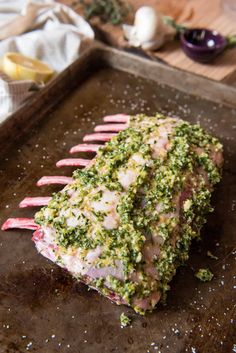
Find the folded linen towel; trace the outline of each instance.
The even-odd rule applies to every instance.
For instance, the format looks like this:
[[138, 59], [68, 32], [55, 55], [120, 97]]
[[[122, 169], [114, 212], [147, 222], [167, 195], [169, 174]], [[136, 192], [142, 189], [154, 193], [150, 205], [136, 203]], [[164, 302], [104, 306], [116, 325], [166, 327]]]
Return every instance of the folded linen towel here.
[[22, 103], [24, 101], [31, 96], [38, 87], [33, 83], [35, 82], [24, 80], [26, 81], [15, 81], [11, 80], [8, 76], [0, 72], [0, 123], [2, 122], [4, 117], [18, 108]]
[[[70, 8], [51, 0], [16, 0], [18, 1], [0, 0], [0, 58], [2, 58], [6, 52], [19, 52], [24, 55], [41, 60], [47, 64], [56, 72], [60, 72], [73, 62], [79, 55], [84, 47], [83, 43], [94, 38], [94, 32], [87, 22]], [[28, 90], [30, 86], [29, 82], [19, 82], [7, 81], [0, 76], [0, 122], [6, 114], [12, 113], [23, 100], [24, 95], [29, 96]]]

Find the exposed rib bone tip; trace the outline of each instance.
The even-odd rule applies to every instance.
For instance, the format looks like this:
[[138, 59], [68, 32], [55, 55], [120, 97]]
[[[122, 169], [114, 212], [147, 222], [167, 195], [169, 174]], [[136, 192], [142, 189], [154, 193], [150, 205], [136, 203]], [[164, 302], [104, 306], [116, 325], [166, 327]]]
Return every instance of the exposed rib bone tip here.
[[84, 159], [71, 158], [67, 159], [59, 160], [56, 164], [57, 167], [70, 166], [80, 166], [84, 167], [88, 165], [91, 161], [92, 160]]
[[73, 182], [73, 178], [64, 176], [44, 176], [38, 180], [37, 185], [38, 186], [50, 185], [55, 184], [59, 184], [64, 185], [71, 184]]
[[27, 197], [21, 201], [19, 205], [20, 208], [30, 207], [39, 206], [44, 206], [48, 204], [51, 199], [51, 197]]
[[95, 127], [94, 131], [97, 132], [118, 132], [126, 129], [129, 126], [126, 124], [106, 124], [104, 125], [99, 125]]
[[90, 141], [100, 141], [104, 142], [108, 141], [112, 138], [118, 134], [115, 133], [92, 133], [94, 134], [89, 134], [84, 136], [83, 141], [87, 142]]
[[94, 152], [96, 153], [101, 146], [102, 148], [102, 145], [94, 144], [79, 144], [77, 145], [72, 147], [69, 152], [71, 153], [84, 152]]
[[110, 122], [125, 123], [129, 121], [129, 115], [123, 114], [117, 114], [113, 115], [109, 115], [104, 117], [103, 120], [105, 122]]
[[22, 229], [37, 230], [39, 227], [40, 226], [35, 223], [34, 219], [26, 218], [8, 218], [4, 223], [1, 228], [3, 230], [13, 229], [17, 228]]

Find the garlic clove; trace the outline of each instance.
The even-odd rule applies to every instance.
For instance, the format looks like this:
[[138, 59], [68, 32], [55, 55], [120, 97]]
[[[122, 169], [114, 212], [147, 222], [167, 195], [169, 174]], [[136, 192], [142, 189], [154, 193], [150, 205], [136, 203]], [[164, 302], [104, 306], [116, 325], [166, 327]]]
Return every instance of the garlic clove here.
[[155, 35], [158, 30], [158, 28], [160, 25], [160, 19], [157, 15], [154, 9], [150, 7], [145, 6], [140, 8], [136, 11], [134, 25], [136, 28], [137, 32], [137, 36], [140, 42], [142, 43], [148, 41], [150, 41]]
[[139, 47], [141, 44], [137, 37], [137, 32], [135, 26], [132, 26], [124, 24], [122, 26], [125, 38], [127, 39], [130, 45], [135, 47]]
[[124, 34], [130, 45], [136, 47], [140, 47], [145, 50], [155, 50], [160, 48], [166, 42], [173, 39], [177, 31], [170, 25], [164, 23], [162, 14], [157, 13], [152, 7], [144, 6], [137, 10], [135, 17], [134, 26], [124, 24], [123, 27]]

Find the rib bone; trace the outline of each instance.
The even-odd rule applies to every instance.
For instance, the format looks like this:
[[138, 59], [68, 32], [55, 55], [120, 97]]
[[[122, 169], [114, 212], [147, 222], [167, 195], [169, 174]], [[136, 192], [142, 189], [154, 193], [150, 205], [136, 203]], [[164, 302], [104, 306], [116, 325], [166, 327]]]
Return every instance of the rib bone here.
[[19, 205], [20, 208], [32, 207], [37, 206], [44, 206], [48, 204], [51, 199], [51, 197], [27, 197], [21, 201]]
[[33, 230], [37, 230], [39, 227], [34, 221], [34, 219], [28, 218], [8, 218], [4, 223], [1, 228], [3, 230], [13, 229], [16, 228]]
[[99, 125], [95, 127], [94, 131], [97, 132], [118, 132], [126, 129], [129, 126], [126, 124], [105, 124], [103, 125]]
[[58, 161], [56, 164], [57, 167], [70, 166], [80, 166], [84, 167], [88, 165], [91, 161], [92, 160], [85, 159], [73, 158], [69, 158], [67, 159], [63, 159]]
[[96, 144], [79, 144], [71, 148], [69, 152], [71, 153], [82, 152], [97, 152], [100, 147], [102, 147], [102, 145]]
[[103, 118], [104, 122], [112, 122], [123, 123], [127, 123], [129, 119], [129, 115], [123, 114], [117, 114], [115, 115], [110, 115], [106, 116]]
[[71, 184], [73, 182], [73, 178], [64, 176], [44, 176], [38, 180], [37, 185], [37, 186], [41, 186], [55, 184], [60, 184], [64, 185]]
[[83, 141], [87, 142], [92, 141], [109, 141], [112, 137], [116, 136], [116, 133], [92, 133], [94, 134], [89, 134], [84, 136]]

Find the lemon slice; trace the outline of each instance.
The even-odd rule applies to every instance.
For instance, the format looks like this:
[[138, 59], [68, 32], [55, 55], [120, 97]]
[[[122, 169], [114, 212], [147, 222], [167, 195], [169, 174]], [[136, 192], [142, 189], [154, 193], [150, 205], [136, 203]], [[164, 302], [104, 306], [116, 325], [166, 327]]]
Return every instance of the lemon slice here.
[[52, 76], [54, 72], [49, 66], [42, 62], [38, 60], [25, 56], [19, 53], [13, 53], [9, 52], [4, 55], [3, 59], [2, 68], [5, 73], [11, 78], [15, 80], [32, 80], [38, 83], [44, 83], [48, 81]]

